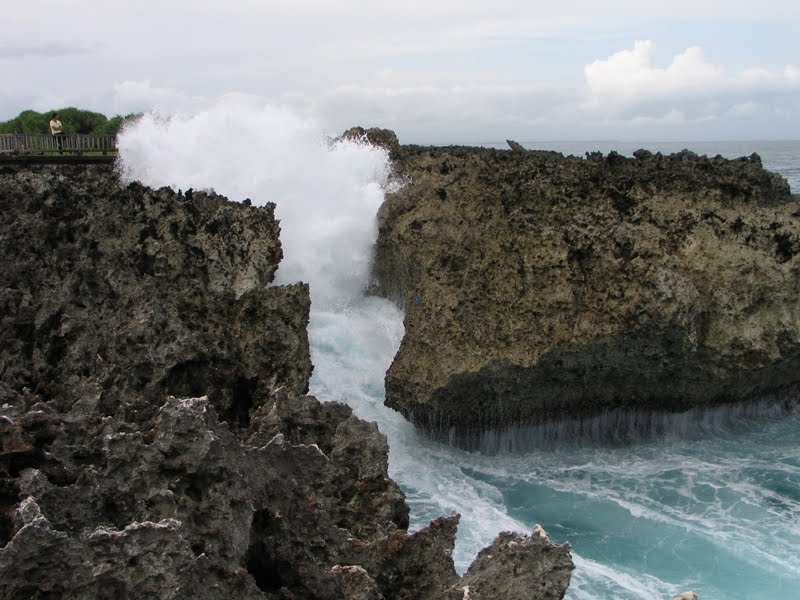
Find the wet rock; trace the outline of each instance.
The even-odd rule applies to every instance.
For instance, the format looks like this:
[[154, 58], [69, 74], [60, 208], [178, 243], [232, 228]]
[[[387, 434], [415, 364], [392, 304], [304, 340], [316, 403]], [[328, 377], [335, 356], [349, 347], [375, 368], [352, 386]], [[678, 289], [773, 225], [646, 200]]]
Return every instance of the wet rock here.
[[380, 211], [373, 291], [396, 301], [405, 311], [405, 337], [386, 378], [387, 403], [436, 437], [471, 447], [480, 446], [484, 433], [560, 419], [588, 417], [622, 409], [674, 411], [745, 399], [783, 390], [800, 383], [800, 285], [798, 255], [800, 232], [797, 205], [784, 179], [763, 169], [758, 156], [733, 160], [703, 157], [684, 152], [669, 156], [639, 152], [631, 159], [615, 153], [575, 158], [549, 152], [512, 152], [477, 148], [404, 146], [395, 168], [411, 183], [388, 198]]
[[364, 568], [356, 565], [344, 566], [337, 565], [330, 570], [339, 577], [341, 582], [341, 586], [345, 600], [384, 600], [384, 596], [380, 592], [377, 585]]
[[349, 129], [342, 134], [342, 138], [354, 140], [362, 140], [379, 147], [383, 148], [389, 152], [390, 158], [394, 159], [399, 155], [400, 149], [399, 141], [396, 135], [393, 131], [387, 129], [371, 128], [366, 129], [360, 126], [356, 126]]
[[527, 600], [561, 600], [569, 583], [574, 566], [570, 557], [568, 544], [554, 545], [541, 527], [537, 525], [530, 535], [506, 532], [501, 533], [491, 545], [480, 552], [459, 585], [469, 592], [464, 595], [471, 600], [489, 600], [497, 598]]
[[389, 535], [377, 541], [373, 546], [375, 564], [373, 568], [377, 574], [376, 579], [382, 589], [395, 590], [397, 600], [429, 600], [454, 598], [451, 590], [459, 579], [454, 570], [452, 555], [460, 515], [455, 514], [449, 517], [440, 517], [425, 528], [409, 536], [398, 533]]

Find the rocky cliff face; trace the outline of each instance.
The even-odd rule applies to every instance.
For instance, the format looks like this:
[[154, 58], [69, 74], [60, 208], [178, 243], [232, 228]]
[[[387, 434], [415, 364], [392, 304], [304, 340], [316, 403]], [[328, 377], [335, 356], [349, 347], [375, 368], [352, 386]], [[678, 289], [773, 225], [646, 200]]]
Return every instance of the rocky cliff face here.
[[387, 403], [433, 434], [473, 446], [482, 432], [562, 418], [596, 415], [615, 409], [676, 410], [744, 399], [796, 385], [800, 379], [800, 206], [783, 179], [764, 170], [757, 156], [735, 160], [700, 157], [688, 152], [665, 156], [639, 151], [635, 158], [595, 154], [582, 159], [544, 152], [519, 152], [485, 149], [404, 147], [396, 166], [410, 184], [386, 200], [379, 216], [380, 231], [374, 270], [374, 291], [398, 302], [405, 310], [405, 337], [386, 378]]
[[62, 413], [91, 394], [102, 415], [136, 420], [150, 418], [165, 396], [199, 396], [207, 393], [219, 414], [227, 420], [245, 420], [255, 397], [266, 392], [269, 384], [288, 386], [294, 393], [305, 393], [311, 371], [305, 328], [309, 306], [308, 290], [302, 286], [262, 289], [271, 281], [282, 255], [273, 205], [262, 209], [235, 205], [213, 194], [177, 194], [166, 188], [154, 191], [135, 184], [121, 189], [107, 167], [42, 167], [37, 171], [8, 167], [2, 175], [3, 262], [1, 266], [3, 318], [0, 333], [9, 342], [0, 347], [0, 358], [4, 366], [3, 379], [57, 404]]
[[[509, 598], [562, 598], [572, 567], [567, 547], [519, 534], [497, 538], [497, 560], [524, 569], [533, 577], [517, 578], [483, 555], [466, 581], [456, 575], [451, 556], [459, 516], [446, 517], [409, 536], [408, 511], [402, 493], [387, 474], [388, 444], [375, 425], [358, 420], [346, 406], [305, 397], [311, 368], [306, 330], [310, 305], [307, 285], [268, 287], [282, 254], [272, 205], [260, 208], [230, 202], [214, 194], [119, 185], [110, 167], [73, 165], [24, 167], [0, 165], [0, 246], [4, 260], [0, 266], [0, 360], [0, 598], [318, 599], [462, 599], [467, 587], [490, 590], [485, 578], [506, 571]], [[472, 593], [469, 598], [493, 598], [488, 591]]]

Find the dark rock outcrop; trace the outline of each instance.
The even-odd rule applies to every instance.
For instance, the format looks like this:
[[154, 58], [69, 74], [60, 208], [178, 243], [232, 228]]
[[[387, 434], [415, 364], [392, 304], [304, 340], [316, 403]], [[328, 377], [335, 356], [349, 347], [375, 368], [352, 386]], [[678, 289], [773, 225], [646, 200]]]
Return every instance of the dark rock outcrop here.
[[395, 159], [399, 156], [400, 150], [400, 144], [396, 135], [392, 130], [377, 128], [370, 128], [366, 129], [360, 126], [356, 126], [349, 129], [343, 133], [341, 137], [345, 139], [356, 140], [362, 140], [374, 146], [383, 148], [389, 152], [390, 158]]
[[469, 589], [469, 597], [492, 598], [511, 598], [524, 597], [533, 600], [560, 600], [563, 596], [563, 590], [569, 583], [573, 564], [567, 555], [554, 546], [542, 528], [537, 525], [530, 536], [507, 533], [501, 533], [491, 546], [481, 551], [460, 583]]
[[[356, 418], [349, 407], [304, 396], [311, 370], [306, 330], [310, 301], [306, 284], [268, 288], [282, 254], [272, 205], [260, 208], [230, 202], [211, 193], [152, 190], [136, 184], [121, 188], [109, 166], [77, 166], [0, 167], [0, 244], [5, 260], [0, 266], [0, 359], [0, 599], [62, 598], [257, 599], [435, 599], [464, 597], [451, 557], [458, 516], [446, 517], [409, 536], [408, 511], [402, 492], [387, 474], [388, 445], [376, 426]], [[567, 545], [530, 551], [570, 558]]]
[[517, 142], [513, 140], [506, 140], [507, 143], [510, 149], [515, 152], [527, 152], [528, 150], [523, 146]]
[[396, 167], [411, 183], [388, 197], [379, 214], [380, 231], [374, 268], [374, 291], [393, 299], [405, 309], [405, 337], [386, 378], [387, 403], [433, 434], [469, 446], [477, 444], [482, 432], [564, 418], [579, 418], [617, 409], [674, 411], [755, 397], [800, 383], [800, 211], [783, 178], [764, 170], [757, 156], [735, 160], [701, 157], [685, 151], [668, 157], [639, 150], [634, 157], [594, 154], [582, 159], [549, 152], [404, 146]]
[[208, 393], [219, 414], [229, 420], [246, 419], [249, 407], [270, 385], [285, 385], [298, 394], [306, 392], [311, 369], [306, 330], [309, 299], [305, 285], [263, 289], [271, 280], [282, 256], [273, 204], [261, 209], [236, 205], [216, 195], [189, 191], [183, 196], [166, 188], [154, 191], [135, 184], [120, 189], [108, 167], [42, 166], [38, 170], [7, 168], [0, 197], [3, 224], [0, 301], [3, 307], [0, 335], [7, 342], [0, 347], [3, 380], [29, 390], [30, 398], [45, 397], [61, 414], [91, 397], [99, 415], [138, 421], [150, 417], [166, 395], [197, 396]]

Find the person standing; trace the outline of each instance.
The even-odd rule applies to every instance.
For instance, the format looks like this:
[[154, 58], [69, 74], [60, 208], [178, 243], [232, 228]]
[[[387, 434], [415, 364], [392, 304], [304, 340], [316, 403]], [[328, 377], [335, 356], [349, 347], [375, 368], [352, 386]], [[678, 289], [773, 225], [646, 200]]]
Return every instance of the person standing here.
[[63, 143], [62, 136], [64, 135], [63, 130], [62, 124], [59, 118], [59, 113], [53, 113], [52, 117], [49, 124], [52, 136], [55, 136], [57, 144], [59, 151], [63, 151]]

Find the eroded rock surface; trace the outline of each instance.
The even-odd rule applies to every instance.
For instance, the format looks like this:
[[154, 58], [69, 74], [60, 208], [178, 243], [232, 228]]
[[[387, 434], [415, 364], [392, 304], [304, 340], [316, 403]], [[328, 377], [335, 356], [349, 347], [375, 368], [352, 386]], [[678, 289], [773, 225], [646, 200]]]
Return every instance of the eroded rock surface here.
[[468, 446], [476, 444], [481, 432], [563, 418], [595, 415], [618, 408], [677, 410], [750, 398], [796, 385], [800, 379], [800, 205], [782, 178], [764, 170], [757, 156], [735, 160], [700, 157], [688, 152], [665, 156], [638, 151], [635, 158], [595, 154], [579, 159], [554, 153], [404, 146], [396, 167], [411, 183], [387, 199], [379, 215], [380, 230], [374, 271], [376, 292], [393, 299], [405, 309], [405, 337], [386, 378], [387, 404], [433, 434]]
[[500, 534], [491, 546], [481, 551], [471, 566], [460, 584], [469, 590], [469, 597], [482, 599], [526, 597], [532, 600], [560, 600], [563, 596], [563, 590], [569, 583], [573, 566], [571, 559], [563, 546], [554, 546], [542, 527], [536, 526], [530, 535], [505, 532]]
[[361, 141], [368, 143], [374, 146], [380, 147], [388, 151], [390, 158], [395, 159], [399, 156], [401, 148], [399, 141], [396, 135], [392, 130], [377, 128], [370, 128], [366, 129], [360, 126], [356, 126], [349, 129], [342, 134], [342, 138]]
[[[458, 515], [442, 518], [412, 535], [407, 534], [408, 509], [401, 491], [387, 475], [388, 444], [375, 425], [356, 418], [349, 407], [305, 397], [311, 368], [306, 330], [310, 302], [307, 285], [268, 287], [282, 254], [272, 205], [260, 208], [231, 203], [215, 194], [119, 185], [110, 167], [74, 165], [23, 167], [0, 166], [0, 246], [5, 260], [0, 265], [0, 359], [0, 599], [97, 598], [351, 600], [463, 598], [452, 559]], [[553, 549], [569, 559], [568, 547]]]
[[311, 369], [306, 330], [309, 291], [302, 285], [263, 289], [271, 280], [282, 256], [273, 204], [260, 209], [233, 204], [216, 195], [196, 192], [180, 195], [167, 188], [153, 191], [136, 184], [120, 188], [109, 167], [43, 166], [36, 170], [8, 167], [0, 176], [3, 229], [0, 300], [3, 310], [0, 334], [8, 342], [0, 347], [3, 381], [28, 389], [26, 403], [42, 396], [62, 414], [89, 404], [98, 414], [137, 421], [151, 416], [166, 394], [189, 397], [207, 394], [225, 419], [246, 419], [248, 408], [267, 384], [286, 385], [296, 393], [305, 393]]

